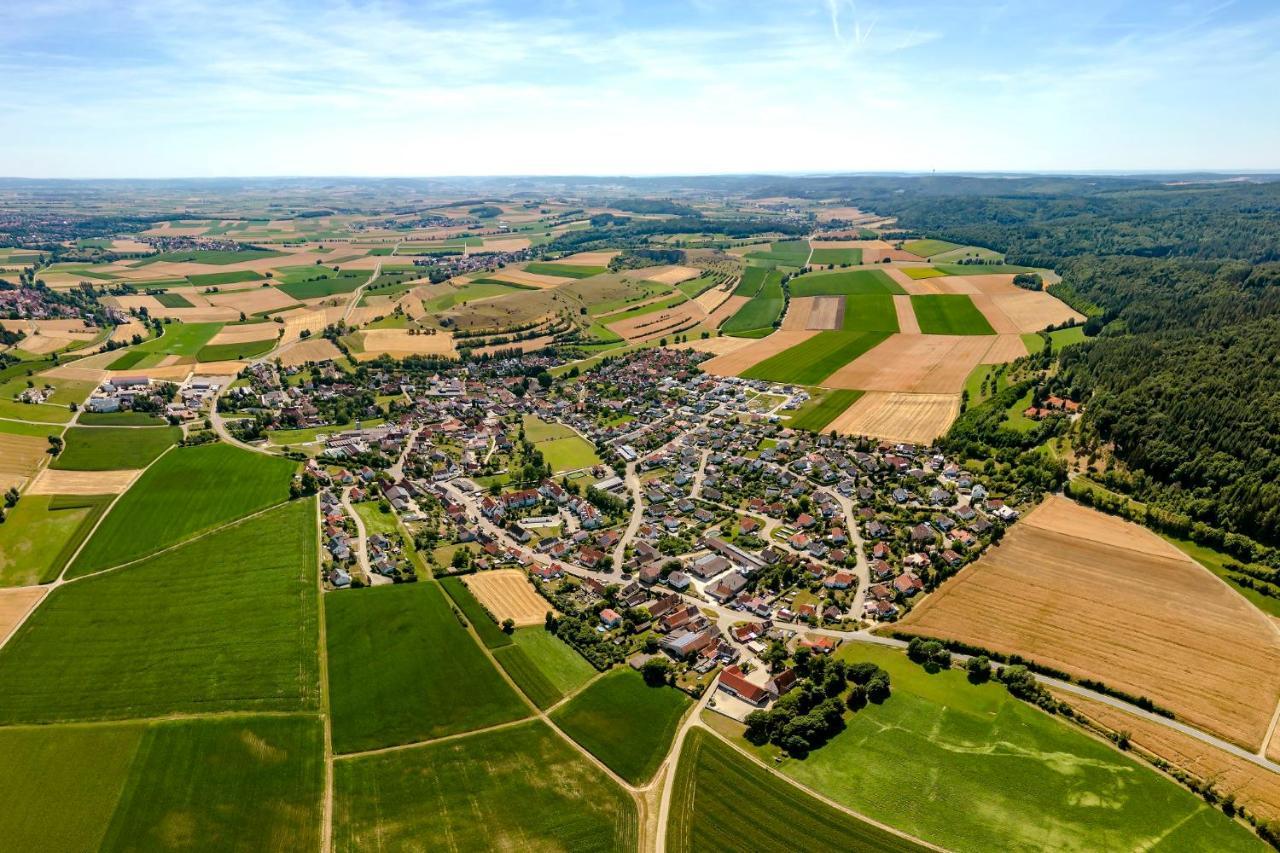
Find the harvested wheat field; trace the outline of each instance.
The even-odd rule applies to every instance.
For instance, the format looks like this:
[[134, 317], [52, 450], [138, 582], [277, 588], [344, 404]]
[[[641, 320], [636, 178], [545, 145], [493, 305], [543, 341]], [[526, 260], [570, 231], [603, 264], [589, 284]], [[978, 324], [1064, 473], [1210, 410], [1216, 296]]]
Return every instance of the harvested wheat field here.
[[1268, 820], [1280, 820], [1280, 776], [1260, 765], [1210, 745], [1194, 737], [1157, 722], [1075, 694], [1049, 688], [1056, 698], [1067, 703], [1094, 723], [1114, 732], [1127, 732], [1131, 743], [1138, 749], [1156, 756], [1204, 781], [1212, 782], [1220, 796], [1233, 795], [1240, 804], [1259, 817]]
[[505, 268], [487, 275], [486, 277], [493, 280], [524, 285], [541, 289], [551, 288], [578, 280], [567, 277], [542, 275], [509, 268]]
[[837, 330], [843, 327], [846, 302], [843, 296], [820, 296], [813, 297], [812, 308], [806, 328], [816, 330]]
[[280, 352], [278, 356], [283, 366], [288, 367], [302, 365], [311, 361], [321, 361], [341, 358], [342, 354], [331, 341], [323, 338], [311, 338], [294, 344]]
[[362, 332], [364, 352], [357, 355], [357, 360], [371, 360], [384, 353], [396, 358], [401, 358], [411, 355], [442, 355], [452, 357], [457, 355], [452, 336], [448, 334], [411, 334], [409, 329], [370, 329]]
[[644, 280], [665, 284], [673, 286], [682, 282], [698, 277], [700, 273], [699, 269], [683, 266], [673, 266], [661, 268], [644, 276]]
[[303, 331], [308, 331], [314, 334], [324, 331], [325, 327], [342, 319], [346, 309], [340, 307], [329, 308], [301, 308], [283, 312], [278, 315], [283, 322], [285, 333], [283, 341], [287, 342], [298, 339]]
[[555, 342], [555, 335], [545, 335], [540, 337], [511, 342], [504, 344], [481, 347], [472, 351], [474, 355], [489, 355], [499, 352], [509, 352], [513, 350], [518, 350], [522, 352], [530, 352], [550, 346]]
[[533, 587], [522, 570], [503, 569], [464, 576], [463, 582], [479, 601], [500, 623], [509, 618], [519, 627], [544, 624], [547, 612], [553, 608]]
[[1079, 323], [1085, 322], [1085, 317], [1054, 297], [1044, 292], [1024, 291], [1018, 294], [996, 295], [991, 297], [998, 306], [1022, 332], [1033, 332], [1042, 330], [1051, 325], [1057, 325], [1073, 320]]
[[205, 297], [212, 305], [231, 308], [249, 315], [261, 312], [280, 310], [296, 305], [297, 301], [282, 291], [274, 287], [256, 287], [246, 290], [209, 294]]
[[1000, 334], [1016, 334], [1024, 330], [1006, 313], [996, 301], [998, 297], [982, 293], [974, 293], [970, 297], [973, 304], [984, 316], [994, 331]]
[[705, 312], [693, 301], [687, 300], [669, 309], [639, 315], [622, 321], [610, 323], [606, 321], [607, 327], [630, 342], [637, 342], [680, 332], [686, 331], [706, 319]]
[[66, 346], [71, 342], [69, 338], [59, 337], [51, 337], [40, 334], [29, 334], [17, 344], [18, 348], [29, 353], [41, 355], [53, 352]]
[[485, 238], [483, 244], [483, 250], [491, 252], [511, 252], [518, 251], [530, 248], [532, 242], [527, 238], [505, 238], [501, 239]]
[[717, 287], [704, 292], [693, 300], [704, 312], [711, 316], [731, 295], [731, 290], [722, 289]]
[[864, 263], [882, 263], [886, 260], [897, 262], [919, 262], [925, 259], [904, 250], [894, 248], [891, 244], [881, 240], [875, 241], [865, 241], [867, 245], [863, 249], [862, 259]]
[[867, 436], [890, 441], [925, 445], [930, 444], [946, 431], [959, 413], [960, 394], [917, 394], [879, 391], [868, 391], [828, 425], [827, 429], [841, 434]]
[[706, 324], [713, 328], [717, 328], [736, 313], [744, 305], [749, 301], [751, 297], [738, 295], [738, 296], [731, 295], [721, 303], [718, 307], [708, 313]]
[[960, 393], [969, 374], [983, 359], [996, 338], [992, 336], [962, 336], [907, 334], [893, 334], [880, 344], [834, 373], [823, 382], [823, 386], [854, 390], [907, 392], [931, 394]]
[[997, 336], [995, 340], [981, 361], [982, 364], [1000, 364], [1010, 362], [1028, 354], [1026, 346], [1020, 335], [1014, 334], [1002, 334]]
[[0, 590], [0, 644], [3, 644], [34, 607], [39, 603], [47, 590], [42, 587], [24, 587]]
[[920, 328], [909, 295], [894, 295], [893, 299], [900, 332], [904, 334], [921, 334]]
[[764, 338], [758, 339], [749, 339], [749, 345], [722, 356], [717, 357], [703, 363], [701, 367], [705, 372], [723, 376], [736, 376], [743, 371], [768, 358], [805, 341], [819, 333], [811, 330], [784, 331], [780, 330]]
[[47, 438], [42, 435], [35, 436], [0, 433], [0, 475], [25, 478], [33, 475], [47, 456], [49, 445]]
[[804, 330], [808, 328], [816, 297], [795, 297], [788, 301], [786, 312], [782, 319], [780, 329], [788, 331], [797, 330]]
[[917, 634], [950, 638], [1006, 653], [1016, 653], [1079, 677], [1095, 679], [1129, 694], [1148, 697], [1189, 723], [1252, 750], [1260, 747], [1280, 695], [1280, 633], [1264, 614], [1189, 557], [1140, 526], [1052, 495], [1004, 537], [1004, 541], [911, 611], [902, 626]]
[[591, 251], [581, 252], [555, 260], [554, 263], [590, 266], [607, 266], [612, 259], [620, 253], [615, 250], [609, 251]]
[[209, 341], [207, 345], [212, 346], [226, 344], [238, 344], [269, 340], [275, 340], [281, 328], [279, 324], [271, 323], [255, 323], [246, 325], [231, 325], [223, 326]]
[[704, 339], [698, 338], [683, 342], [669, 345], [671, 349], [689, 349], [714, 355], [727, 355], [758, 342], [754, 339], [723, 336]]
[[117, 238], [112, 243], [112, 248], [114, 252], [129, 253], [154, 253], [156, 250], [153, 246], [136, 240], [124, 238]]
[[137, 476], [141, 474], [141, 470], [80, 471], [52, 469], [46, 468], [40, 472], [32, 482], [28, 490], [28, 494], [53, 495], [65, 494], [74, 495], [118, 494], [127, 490]]

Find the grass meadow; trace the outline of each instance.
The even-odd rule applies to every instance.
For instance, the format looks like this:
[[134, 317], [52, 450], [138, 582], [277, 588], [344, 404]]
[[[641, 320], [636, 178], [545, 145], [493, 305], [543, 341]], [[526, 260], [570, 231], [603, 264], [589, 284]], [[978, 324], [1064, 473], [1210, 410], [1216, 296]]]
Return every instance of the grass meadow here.
[[0, 652], [0, 724], [112, 719], [214, 711], [290, 711], [314, 708], [318, 697], [315, 502], [300, 500], [131, 566], [54, 589]]
[[277, 344], [278, 340], [275, 336], [262, 340], [204, 346], [198, 352], [196, 356], [198, 362], [211, 362], [246, 359], [252, 358], [271, 351]]
[[[833, 850], [922, 851], [926, 848], [831, 807], [749, 760], [708, 731], [694, 728], [685, 740], [672, 794], [672, 805], [667, 833], [667, 849], [677, 853], [712, 850], [767, 850], [776, 847], [779, 839], [787, 838], [787, 850], [816, 852]], [[743, 804], [750, 804], [751, 819], [743, 820]]]
[[[848, 807], [921, 838], [957, 851], [1075, 849], [1140, 849], [1159, 839], [1161, 850], [1258, 850], [1257, 839], [1212, 807], [1144, 765], [1068, 724], [1010, 696], [1000, 684], [970, 685], [961, 670], [928, 674], [897, 651], [850, 643], [838, 653], [848, 660], [872, 660], [891, 674], [893, 695], [881, 705], [871, 705], [848, 717], [848, 728], [803, 761], [786, 760], [780, 770]], [[759, 750], [770, 759], [776, 748]]]
[[882, 270], [854, 270], [846, 271], [812, 273], [792, 279], [788, 285], [792, 297], [832, 295], [888, 294], [903, 295], [906, 291]]
[[739, 375], [746, 378], [766, 380], [789, 384], [818, 385], [833, 373], [890, 337], [888, 332], [848, 332], [824, 331], [753, 366]]
[[768, 251], [759, 251], [750, 253], [745, 256], [753, 260], [765, 261], [791, 267], [802, 267], [807, 263], [811, 250], [807, 240], [791, 240], [772, 243]]
[[94, 471], [139, 469], [147, 466], [181, 438], [181, 430], [176, 427], [150, 429], [86, 427], [71, 427], [64, 436], [65, 448], [50, 466], [56, 469]]
[[224, 444], [218, 443], [172, 450], [150, 467], [117, 502], [72, 566], [71, 577], [134, 560], [191, 536], [286, 500], [296, 463], [286, 459], [269, 457]]
[[903, 249], [907, 252], [925, 258], [962, 248], [960, 245], [943, 240], [930, 239], [906, 241], [903, 245]]
[[463, 628], [436, 582], [430, 581], [325, 595], [325, 604], [334, 749], [339, 752], [354, 752], [431, 739], [520, 719], [531, 714], [527, 706], [493, 666], [470, 634]]
[[687, 695], [671, 687], [649, 687], [637, 671], [622, 667], [613, 670], [594, 682], [551, 715], [556, 725], [624, 779], [633, 784], [644, 784], [651, 778], [667, 752], [684, 713], [692, 703]]
[[495, 650], [494, 656], [516, 684], [539, 708], [544, 710], [584, 684], [596, 674], [594, 667], [576, 651], [553, 634], [540, 627], [529, 627], [516, 630], [512, 637], [514, 644]]
[[814, 432], [820, 432], [859, 398], [864, 392], [854, 390], [836, 389], [819, 394], [795, 412], [787, 426], [793, 429], [802, 429]]
[[334, 762], [334, 848], [337, 852], [376, 849], [528, 850], [633, 851], [638, 847], [638, 819], [634, 802], [619, 786], [538, 720], [448, 741]]
[[64, 496], [26, 495], [8, 512], [5, 523], [0, 525], [0, 586], [29, 586], [55, 580], [80, 543], [84, 540], [113, 497], [109, 495], [89, 496]]
[[298, 280], [290, 281], [286, 279], [277, 285], [278, 289], [294, 299], [299, 300], [328, 297], [338, 294], [352, 292], [368, 281], [371, 271], [362, 271], [352, 270], [337, 272], [324, 268], [328, 273], [325, 277], [316, 279], [315, 276], [320, 274], [322, 268], [317, 268], [315, 272], [305, 278], [314, 280]]
[[593, 446], [570, 428], [559, 423], [549, 423], [533, 416], [525, 416], [523, 422], [526, 438], [534, 444], [554, 473], [560, 473], [579, 469], [599, 464], [600, 460]]
[[1087, 339], [1085, 335], [1083, 326], [1073, 326], [1045, 333], [1025, 333], [1021, 337], [1029, 353], [1034, 354], [1042, 352], [1046, 336], [1049, 340], [1053, 351], [1056, 352], [1066, 347], [1084, 343]]
[[862, 264], [862, 250], [858, 248], [814, 248], [809, 261], [810, 266], [857, 264]]
[[982, 313], [976, 307], [968, 295], [960, 294], [911, 295], [911, 303], [922, 333], [948, 335], [994, 335], [995, 331]]
[[440, 585], [470, 624], [485, 647], [492, 650], [512, 645], [514, 641], [512, 636], [503, 632], [493, 618], [474, 596], [460, 578], [454, 577], [440, 579]]

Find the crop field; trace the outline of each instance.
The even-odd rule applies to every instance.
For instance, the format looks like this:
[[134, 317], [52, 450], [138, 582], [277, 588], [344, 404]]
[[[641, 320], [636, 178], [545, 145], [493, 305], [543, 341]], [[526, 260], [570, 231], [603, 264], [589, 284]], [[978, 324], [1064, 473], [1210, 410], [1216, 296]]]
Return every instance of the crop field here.
[[318, 696], [315, 568], [317, 558], [313, 500], [298, 501], [163, 553], [132, 566], [58, 587], [0, 651], [0, 721], [7, 724], [109, 719], [211, 711], [288, 711], [315, 708]]
[[529, 717], [529, 709], [486, 658], [480, 647], [460, 624], [435, 581], [325, 595], [330, 690], [334, 748], [339, 752], [352, 752], [421, 741]]
[[29, 586], [18, 588], [0, 588], [0, 644], [7, 639], [26, 615], [43, 598], [46, 588]]
[[495, 618], [476, 598], [465, 584], [458, 577], [446, 577], [439, 580], [441, 586], [473, 628], [486, 648], [495, 649], [511, 645], [514, 641], [512, 637], [501, 630]]
[[759, 340], [750, 341], [744, 346], [736, 347], [701, 364], [702, 371], [723, 376], [735, 376], [754, 365], [816, 336], [821, 332], [802, 330], [780, 330]]
[[141, 469], [145, 467], [181, 438], [181, 430], [176, 427], [149, 429], [126, 428], [72, 427], [64, 436], [65, 448], [50, 466], [56, 469], [92, 471]]
[[813, 266], [832, 265], [852, 265], [862, 263], [862, 250], [858, 248], [822, 248], [814, 247], [808, 263]]
[[754, 365], [740, 374], [746, 378], [805, 385], [818, 385], [846, 364], [854, 360], [888, 338], [888, 332], [820, 332], [815, 336]]
[[[1189, 723], [1253, 750], [1260, 747], [1280, 693], [1280, 652], [1275, 627], [1267, 616], [1173, 546], [1138, 525], [1078, 505], [1065, 498], [1049, 497], [1006, 535], [1002, 543], [911, 611], [901, 627], [914, 633], [951, 638], [1005, 653], [1016, 653], [1082, 678], [1091, 678], [1135, 696], [1145, 696]], [[991, 601], [1013, 589], [1021, 605], [1016, 608], [991, 608]]]
[[634, 851], [638, 844], [638, 819], [633, 801], [619, 786], [538, 720], [445, 742], [334, 762], [334, 847], [338, 852], [377, 849], [420, 849], [440, 845], [452, 850], [521, 850]]
[[197, 354], [197, 362], [212, 362], [249, 359], [268, 352], [275, 348], [277, 342], [275, 338], [265, 340], [247, 341], [236, 343], [209, 345], [200, 349]]
[[792, 297], [807, 296], [875, 294], [902, 294], [906, 292], [882, 270], [855, 270], [847, 271], [812, 273], [792, 279], [788, 285]]
[[16, 434], [8, 431], [0, 433], [0, 479], [7, 481], [11, 479], [24, 479], [35, 473], [40, 464], [44, 459], [49, 446], [45, 432], [41, 431], [35, 435]]
[[544, 710], [584, 684], [596, 675], [596, 670], [578, 652], [551, 633], [540, 627], [518, 628], [512, 636], [514, 641], [512, 645], [495, 650], [494, 655], [505, 671], [527, 696], [540, 708]]
[[189, 275], [185, 277], [193, 286], [202, 287], [220, 286], [228, 284], [257, 281], [263, 279], [263, 275], [250, 270], [240, 270], [217, 273]]
[[749, 253], [745, 256], [749, 259], [770, 262], [791, 267], [802, 267], [807, 263], [811, 250], [807, 240], [791, 240], [772, 243], [768, 251], [758, 251]]
[[578, 279], [588, 278], [608, 272], [607, 266], [572, 264], [563, 264], [548, 262], [531, 262], [524, 267], [524, 271], [531, 274], [564, 277]]
[[517, 569], [502, 569], [477, 573], [462, 578], [463, 582], [484, 607], [492, 614], [500, 624], [508, 618], [512, 619], [517, 627], [543, 624], [547, 613], [554, 608], [534, 589], [525, 573]]
[[155, 463], [115, 505], [74, 563], [69, 574], [75, 576], [127, 562], [204, 531], [286, 500], [296, 463], [282, 458], [270, 458], [223, 444], [211, 444], [172, 450]]
[[926, 258], [946, 252], [950, 252], [964, 247], [957, 244], [942, 240], [932, 239], [906, 241], [903, 245], [903, 250], [920, 257]]
[[155, 295], [155, 299], [163, 306], [167, 308], [191, 308], [195, 307], [185, 296], [180, 293], [172, 292], [166, 292]]
[[942, 271], [932, 267], [900, 267], [901, 272], [914, 280], [921, 280], [936, 277], [940, 277], [947, 274]]
[[932, 394], [868, 391], [826, 426], [841, 435], [861, 435], [893, 441], [927, 445], [946, 431], [959, 413], [960, 394]]
[[[844, 297], [844, 308], [841, 329], [846, 332], [878, 332], [895, 333], [899, 331], [898, 314], [893, 296], [885, 294], [855, 294]], [[821, 299], [829, 299], [832, 297], [817, 297]]]
[[625, 667], [614, 670], [597, 680], [551, 715], [555, 724], [620, 776], [633, 784], [644, 784], [651, 778], [668, 750], [682, 716], [692, 703], [687, 695], [671, 687], [648, 687], [639, 673]]
[[996, 332], [983, 314], [977, 309], [969, 296], [961, 294], [912, 295], [911, 302], [921, 330], [924, 334], [947, 335], [994, 335]]
[[126, 370], [136, 366], [141, 359], [130, 361], [138, 353], [194, 357], [223, 326], [219, 323], [192, 323], [170, 322], [163, 325], [164, 333], [161, 337], [149, 339], [125, 352], [122, 357], [108, 366], [108, 370]]
[[766, 277], [774, 276], [781, 277], [777, 273], [764, 267], [747, 267], [742, 270], [742, 275], [732, 295], [751, 297], [756, 295], [762, 287]]
[[284, 256], [285, 253], [271, 250], [182, 250], [156, 254], [133, 264], [134, 267], [142, 267], [155, 263], [195, 263], [215, 265], [225, 265]]
[[[675, 853], [709, 850], [769, 850], [785, 837], [789, 851], [857, 850], [894, 851], [923, 851], [927, 848], [831, 807], [749, 760], [706, 730], [694, 728], [685, 740], [675, 781], [666, 844]], [[749, 803], [751, 819], [743, 819], [743, 807]]]
[[870, 705], [848, 718], [848, 727], [804, 761], [786, 760], [779, 769], [815, 790], [863, 814], [928, 841], [958, 851], [1074, 849], [1097, 850], [1140, 849], [1158, 837], [1171, 850], [1257, 850], [1257, 839], [1211, 806], [1134, 759], [1009, 695], [1001, 684], [971, 685], [958, 669], [930, 675], [899, 652], [863, 644], [846, 644], [838, 654], [847, 661], [872, 660], [891, 674], [892, 696], [881, 705]]
[[347, 270], [318, 279], [286, 282], [277, 285], [278, 289], [296, 300], [302, 300], [329, 297], [337, 294], [353, 292], [369, 280], [370, 271]]
[[0, 586], [26, 586], [53, 581], [105, 509], [109, 498], [105, 496], [78, 497], [25, 494], [15, 507], [8, 510], [5, 523], [0, 526]]
[[782, 298], [774, 298], [754, 297], [744, 305], [719, 328], [726, 334], [732, 335], [737, 334], [741, 335], [756, 331], [770, 329], [782, 313], [785, 303]]
[[863, 392], [856, 390], [836, 389], [820, 393], [795, 412], [787, 425], [793, 429], [802, 429], [820, 433], [834, 420], [862, 396]]
[[65, 726], [0, 730], [0, 795], [8, 805], [0, 816], [0, 833], [15, 850], [168, 849], [195, 844], [208, 849], [317, 847], [323, 777], [321, 731], [317, 718], [244, 718], [232, 720], [195, 720], [85, 727]]
[[[900, 334], [888, 336], [863, 357], [850, 362], [828, 377], [824, 384], [830, 387], [876, 391], [905, 392], [935, 394], [959, 394], [974, 367], [989, 360], [988, 355], [1003, 338], [991, 336], [909, 335]], [[1021, 346], [1019, 339], [1013, 335], [1013, 343]]]

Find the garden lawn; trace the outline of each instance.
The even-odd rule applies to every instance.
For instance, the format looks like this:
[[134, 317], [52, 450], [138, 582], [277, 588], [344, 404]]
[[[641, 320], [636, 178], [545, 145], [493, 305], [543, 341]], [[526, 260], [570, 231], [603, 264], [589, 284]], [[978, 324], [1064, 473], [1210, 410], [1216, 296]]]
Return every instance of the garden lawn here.
[[8, 510], [5, 523], [0, 524], [0, 586], [28, 586], [53, 581], [104, 511], [113, 496], [54, 496], [29, 494], [22, 497], [16, 506]]
[[1064, 722], [1009, 696], [1000, 684], [970, 686], [961, 670], [930, 675], [896, 651], [849, 643], [838, 654], [849, 661], [871, 660], [890, 672], [893, 695], [881, 705], [870, 705], [848, 718], [848, 728], [803, 761], [787, 760], [781, 771], [850, 808], [926, 840], [957, 851], [1078, 849], [1113, 850], [1146, 848], [1159, 838], [1159, 850], [1257, 850], [1257, 839], [1215, 809], [1146, 766]]
[[290, 711], [316, 708], [318, 697], [316, 599], [316, 501], [309, 499], [290, 504], [129, 567], [64, 585], [52, 591], [0, 652], [0, 724], [112, 719], [218, 711]]
[[172, 450], [150, 467], [118, 501], [74, 562], [69, 573], [73, 577], [133, 560], [182, 540], [286, 500], [296, 463], [288, 459], [270, 457], [224, 444], [218, 443]]
[[854, 390], [836, 389], [822, 393], [797, 410], [787, 425], [793, 429], [802, 429], [820, 433], [831, 422], [861, 397], [864, 392]]
[[593, 683], [552, 714], [553, 723], [628, 782], [639, 785], [648, 782], [666, 755], [684, 713], [692, 703], [687, 695], [671, 687], [649, 687], [638, 672], [622, 666], [613, 670]]
[[596, 670], [576, 651], [553, 634], [541, 627], [518, 628], [513, 634], [514, 644], [495, 651], [494, 656], [512, 679], [539, 708], [544, 710], [584, 684], [596, 674]]
[[[776, 848], [780, 839], [787, 839], [786, 850], [819, 852], [837, 850], [894, 851], [923, 851], [927, 848], [829, 806], [737, 752], [714, 735], [702, 729], [692, 729], [685, 740], [674, 785], [672, 805], [667, 834], [667, 849], [677, 853], [711, 850], [766, 850]], [[743, 820], [743, 804], [750, 804], [751, 820]]]
[[745, 378], [766, 380], [789, 384], [818, 385], [837, 370], [865, 353], [889, 337], [889, 332], [846, 332], [824, 331], [753, 366], [740, 374]]
[[995, 331], [984, 316], [976, 307], [968, 295], [960, 294], [911, 295], [911, 302], [922, 333], [948, 335], [994, 335]]
[[630, 853], [639, 847], [636, 806], [628, 794], [539, 720], [511, 727], [430, 745], [335, 761], [334, 770], [334, 849], [338, 851], [441, 849], [465, 850], [612, 851]]
[[176, 427], [145, 429], [122, 427], [76, 427], [69, 428], [64, 436], [65, 448], [50, 466], [55, 469], [93, 471], [140, 469], [146, 467], [168, 448], [182, 438], [181, 429]]
[[855, 264], [862, 264], [862, 250], [858, 248], [814, 248], [808, 263], [813, 266]]
[[527, 272], [533, 274], [581, 279], [590, 277], [608, 272], [608, 267], [602, 266], [567, 264], [560, 264], [548, 262], [530, 262], [523, 268]]
[[788, 285], [791, 297], [831, 295], [880, 294], [905, 294], [905, 290], [882, 270], [855, 270], [847, 271], [812, 273], [792, 279]]
[[334, 750], [338, 752], [353, 752], [431, 739], [529, 717], [529, 708], [494, 668], [472, 636], [461, 625], [435, 581], [424, 581], [325, 595], [325, 605]]

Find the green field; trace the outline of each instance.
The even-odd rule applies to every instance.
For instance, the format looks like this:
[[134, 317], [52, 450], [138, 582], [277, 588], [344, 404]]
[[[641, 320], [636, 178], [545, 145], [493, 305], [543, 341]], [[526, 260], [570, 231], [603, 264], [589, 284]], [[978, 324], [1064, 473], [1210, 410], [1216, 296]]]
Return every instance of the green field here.
[[588, 265], [566, 264], [547, 262], [529, 262], [523, 269], [527, 272], [533, 274], [581, 279], [590, 277], [608, 272], [608, 268], [604, 266]]
[[[993, 391], [992, 386], [988, 380], [998, 372], [1003, 365], [987, 364], [989, 365], [978, 365], [966, 379], [965, 390], [968, 394], [968, 406], [974, 406], [984, 401], [1006, 387], [1008, 383], [1004, 373], [1000, 374], [996, 379], [996, 386]], [[985, 382], [988, 390], [985, 394], [981, 391]]]
[[138, 412], [110, 412], [102, 413], [82, 412], [77, 421], [78, 425], [91, 426], [166, 426], [167, 422], [162, 418], [153, 414]]
[[97, 386], [95, 382], [65, 379], [41, 375], [29, 377], [22, 375], [11, 379], [0, 386], [0, 398], [14, 398], [28, 387], [27, 382], [31, 382], [37, 387], [52, 388], [53, 392], [44, 405], [64, 407], [71, 403], [81, 404]]
[[486, 658], [480, 647], [461, 625], [435, 581], [422, 582], [343, 592], [325, 596], [325, 605], [334, 750], [352, 752], [421, 741], [529, 717], [529, 709]]
[[296, 845], [301, 849], [317, 849], [323, 779], [321, 726], [318, 719], [246, 717], [232, 720], [194, 720], [90, 726], [62, 726], [0, 730], [0, 795], [7, 807], [0, 811], [0, 837], [14, 850], [106, 850], [171, 849], [194, 846], [206, 849], [279, 849]]
[[904, 251], [925, 258], [962, 248], [959, 244], [952, 243], [947, 241], [934, 239], [924, 239], [908, 241], [903, 244]]
[[620, 776], [633, 784], [644, 784], [651, 778], [666, 755], [683, 714], [692, 704], [687, 695], [671, 687], [649, 687], [637, 671], [624, 667], [610, 671], [551, 714], [556, 725]]
[[157, 293], [154, 297], [161, 305], [167, 308], [190, 308], [195, 306], [182, 294], [174, 292]]
[[[1257, 850], [1260, 844], [1250, 833], [1195, 796], [1103, 742], [1010, 696], [1000, 684], [970, 685], [959, 669], [929, 675], [899, 652], [864, 644], [847, 644], [838, 654], [848, 660], [872, 660], [890, 673], [893, 693], [882, 705], [870, 705], [848, 718], [848, 728], [803, 761], [787, 760], [780, 770], [848, 807], [921, 838], [957, 851], [1078, 849], [1083, 850], [1147, 849], [1158, 839], [1158, 850]], [[777, 748], [757, 750], [771, 759]]]
[[[758, 765], [704, 729], [692, 729], [684, 744], [674, 785], [666, 844], [673, 853], [713, 850], [768, 850], [777, 847], [780, 839], [786, 839], [787, 851], [863, 850], [868, 851], [923, 851], [927, 848], [833, 808]], [[750, 819], [744, 819], [743, 805], [750, 804]]]
[[56, 469], [94, 471], [139, 469], [147, 466], [169, 447], [182, 439], [182, 430], [176, 427], [150, 429], [97, 427], [77, 427], [69, 428], [64, 436], [65, 448], [49, 467]]
[[423, 308], [430, 313], [437, 313], [465, 302], [513, 293], [525, 289], [512, 284], [494, 281], [474, 282], [456, 288], [451, 292], [423, 301]]
[[855, 294], [844, 297], [844, 314], [842, 330], [846, 332], [865, 331], [897, 333], [899, 329], [898, 319], [893, 297], [887, 294]]
[[946, 275], [966, 275], [1015, 274], [1021, 272], [1033, 271], [1033, 268], [1019, 265], [999, 263], [995, 264], [958, 264], [935, 262], [933, 266]]
[[781, 315], [786, 303], [782, 297], [775, 298], [755, 297], [745, 304], [721, 325], [721, 331], [728, 335], [749, 336], [750, 332], [763, 331], [767, 334]]
[[881, 294], [905, 294], [905, 290], [885, 273], [881, 270], [855, 270], [847, 271], [812, 273], [792, 279], [788, 285], [792, 297], [832, 295]]
[[601, 463], [594, 447], [570, 428], [561, 424], [547, 423], [533, 416], [525, 416], [523, 421], [526, 437], [542, 455], [545, 461], [552, 467], [553, 473], [560, 473], [592, 466]]
[[751, 379], [761, 379], [788, 384], [817, 385], [842, 367], [868, 351], [889, 337], [888, 332], [858, 332], [824, 331], [759, 363], [739, 375]]
[[832, 421], [857, 400], [865, 392], [853, 390], [836, 389], [817, 395], [795, 412], [787, 425], [791, 428], [820, 432]]
[[862, 250], [858, 248], [814, 248], [808, 263], [813, 266], [831, 265], [862, 264]]
[[277, 285], [278, 289], [294, 299], [301, 300], [328, 297], [336, 294], [353, 292], [369, 280], [372, 271], [362, 271], [350, 270], [336, 273], [327, 268], [318, 268], [306, 278], [312, 278], [323, 270], [327, 272], [326, 277], [314, 280], [300, 280], [290, 282], [287, 278]]
[[629, 320], [635, 317], [657, 312], [671, 308], [688, 301], [688, 297], [681, 292], [676, 292], [669, 297], [658, 299], [647, 304], [639, 305], [614, 313], [601, 316], [599, 322], [607, 324], [611, 324], [622, 321]]
[[985, 317], [973, 303], [968, 295], [960, 294], [911, 295], [911, 302], [922, 333], [948, 335], [994, 335], [995, 331]]
[[123, 569], [70, 583], [55, 589], [0, 651], [0, 724], [109, 719], [214, 711], [288, 711], [315, 708], [318, 699], [315, 501], [297, 501]]
[[118, 501], [73, 564], [68, 575], [77, 576], [133, 560], [202, 532], [286, 500], [296, 462], [282, 458], [270, 457], [218, 443], [172, 450], [150, 467]]
[[212, 362], [253, 358], [259, 355], [269, 352], [277, 346], [278, 338], [274, 336], [266, 340], [252, 341], [214, 345], [208, 345], [200, 349], [197, 354], [197, 362]]
[[228, 284], [258, 281], [266, 278], [263, 274], [248, 270], [232, 271], [218, 273], [187, 275], [187, 280], [193, 285], [201, 287], [219, 286]]
[[807, 264], [811, 249], [807, 240], [791, 240], [771, 243], [769, 250], [748, 253], [745, 257], [749, 259], [771, 262], [782, 265], [793, 267], [801, 267]]
[[705, 275], [700, 277], [683, 282], [677, 286], [677, 289], [691, 299], [695, 298], [702, 293], [710, 289], [714, 286], [720, 283], [714, 276]]
[[1083, 326], [1075, 326], [1044, 333], [1025, 333], [1021, 337], [1029, 353], [1034, 354], [1040, 353], [1043, 349], [1046, 334], [1050, 341], [1054, 352], [1064, 348], [1082, 343], [1087, 340]]
[[777, 273], [765, 267], [745, 267], [740, 279], [732, 294], [736, 296], [755, 296], [760, 290], [766, 278]]
[[0, 418], [4, 418], [54, 424], [64, 424], [72, 420], [73, 414], [67, 406], [60, 406], [48, 404], [24, 403], [9, 399], [0, 399]]
[[113, 496], [54, 496], [29, 494], [22, 497], [16, 506], [8, 510], [5, 522], [0, 525], [0, 586], [26, 586], [53, 581], [104, 511]]
[[473, 595], [459, 577], [441, 578], [440, 584], [454, 604], [462, 613], [464, 618], [473, 628], [486, 648], [495, 649], [511, 645], [515, 642], [512, 637], [501, 630], [495, 620]]
[[505, 729], [482, 733], [441, 743], [337, 761], [334, 766], [334, 847], [336, 851], [449, 849], [454, 851], [489, 850], [635, 851], [638, 845], [638, 819], [633, 801], [619, 786], [538, 720]]
[[903, 273], [913, 280], [922, 280], [935, 277], [941, 277], [947, 274], [942, 271], [932, 267], [919, 267], [905, 266], [900, 268]]
[[546, 709], [584, 684], [597, 673], [594, 667], [572, 648], [551, 633], [540, 627], [518, 628], [513, 635], [514, 643], [496, 650], [493, 655], [516, 684], [539, 708]]
[[108, 366], [109, 370], [129, 370], [149, 360], [158, 363], [164, 355], [175, 355], [185, 357], [194, 357], [222, 327], [222, 323], [183, 323], [175, 321], [163, 325], [164, 335], [147, 340], [130, 349]]

